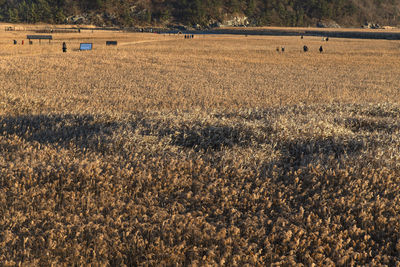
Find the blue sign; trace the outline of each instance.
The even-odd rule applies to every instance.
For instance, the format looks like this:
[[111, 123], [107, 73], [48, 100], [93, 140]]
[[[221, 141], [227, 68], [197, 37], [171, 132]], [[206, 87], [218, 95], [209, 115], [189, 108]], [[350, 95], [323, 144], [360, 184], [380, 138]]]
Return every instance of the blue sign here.
[[80, 48], [81, 52], [83, 50], [92, 50], [92, 48], [93, 44], [91, 43], [80, 43]]

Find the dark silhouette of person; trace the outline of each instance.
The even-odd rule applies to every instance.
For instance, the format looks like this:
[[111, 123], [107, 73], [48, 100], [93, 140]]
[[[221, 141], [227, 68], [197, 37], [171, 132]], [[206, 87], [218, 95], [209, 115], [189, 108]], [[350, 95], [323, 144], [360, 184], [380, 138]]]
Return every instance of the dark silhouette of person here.
[[65, 42], [63, 42], [62, 49], [62, 50], [64, 53], [67, 52], [67, 47]]
[[324, 47], [320, 46], [319, 51], [321, 54], [323, 52], [323, 48]]
[[14, 45], [18, 44], [17, 43], [17, 40], [13, 40]]
[[308, 51], [308, 48], [305, 44], [303, 47], [303, 51], [306, 52]]
[[285, 47], [281, 47], [281, 51], [284, 52], [285, 52]]
[[301, 37], [302, 40], [304, 38], [302, 34]]
[[329, 41], [329, 37], [325, 37], [327, 38], [324, 40]]

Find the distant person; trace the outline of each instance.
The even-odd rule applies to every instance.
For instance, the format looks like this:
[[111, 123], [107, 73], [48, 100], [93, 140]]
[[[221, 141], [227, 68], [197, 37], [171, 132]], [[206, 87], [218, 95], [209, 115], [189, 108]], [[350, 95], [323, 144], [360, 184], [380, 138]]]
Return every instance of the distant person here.
[[323, 52], [323, 48], [324, 47], [320, 46], [319, 51], [321, 54]]
[[22, 40], [21, 44], [24, 45], [24, 40]]
[[281, 51], [284, 52], [285, 52], [285, 47], [281, 47]]
[[302, 34], [301, 37], [302, 40], [304, 38]]
[[194, 36], [192, 33], [192, 38], [193, 40]]
[[13, 44], [16, 45], [17, 45], [17, 40], [13, 40]]
[[280, 52], [280, 51], [279, 47], [276, 47], [276, 51], [279, 52]]
[[64, 53], [67, 52], [67, 47], [65, 42], [63, 42], [62, 46], [62, 50]]
[[305, 44], [303, 47], [303, 51], [306, 52], [308, 52], [308, 48]]
[[325, 41], [329, 41], [329, 37], [326, 37]]

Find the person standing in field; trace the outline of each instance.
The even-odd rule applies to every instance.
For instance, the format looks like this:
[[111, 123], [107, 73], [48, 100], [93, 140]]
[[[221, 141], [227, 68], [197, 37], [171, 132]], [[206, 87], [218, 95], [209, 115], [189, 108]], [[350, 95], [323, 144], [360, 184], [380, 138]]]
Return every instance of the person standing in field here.
[[324, 47], [320, 46], [319, 51], [321, 54], [323, 52], [323, 48]]
[[67, 52], [67, 47], [65, 42], [63, 42], [62, 49], [62, 50], [64, 53]]

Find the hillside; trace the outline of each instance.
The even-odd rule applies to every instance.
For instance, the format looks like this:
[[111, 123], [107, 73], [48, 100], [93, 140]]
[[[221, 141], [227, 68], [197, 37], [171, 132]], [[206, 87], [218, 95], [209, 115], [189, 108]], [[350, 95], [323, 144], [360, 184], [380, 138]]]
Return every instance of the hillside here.
[[313, 26], [320, 21], [327, 22], [332, 25], [333, 20], [342, 26], [359, 26], [367, 21], [384, 25], [399, 25], [400, 3], [392, 0], [305, 0], [273, 0], [269, 1], [255, 0], [131, 0], [124, 1], [114, 0], [85, 0], [81, 1], [63, 0], [0, 0], [0, 21], [34, 23], [40, 22], [80, 24], [87, 23], [99, 25], [137, 26], [154, 25], [196, 25], [200, 27], [207, 27], [220, 24], [232, 24], [258, 26], [268, 25], [285, 26]]

